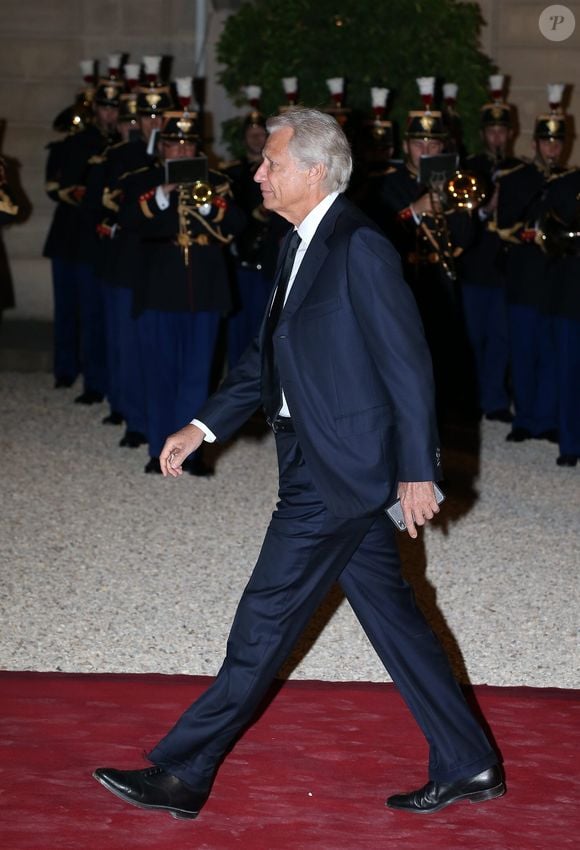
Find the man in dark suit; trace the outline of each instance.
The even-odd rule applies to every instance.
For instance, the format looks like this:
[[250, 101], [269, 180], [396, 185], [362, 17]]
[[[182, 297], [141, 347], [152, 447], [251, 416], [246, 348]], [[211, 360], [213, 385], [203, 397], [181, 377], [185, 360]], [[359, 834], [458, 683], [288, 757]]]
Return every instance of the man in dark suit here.
[[228, 439], [262, 403], [276, 438], [280, 474], [279, 497], [257, 564], [242, 597], [230, 633], [225, 661], [215, 681], [148, 756], [155, 766], [132, 772], [100, 767], [94, 777], [119, 798], [144, 808], [165, 810], [180, 818], [195, 818], [207, 798], [221, 759], [251, 720], [263, 696], [319, 603], [338, 580], [362, 625], [430, 743], [429, 782], [420, 790], [388, 798], [389, 807], [430, 813], [463, 798], [478, 802], [501, 795], [505, 790], [496, 755], [468, 708], [436, 639], [414, 604], [412, 591], [402, 578], [394, 528], [382, 510], [398, 493], [410, 536], [438, 511], [432, 482], [440, 476], [430, 359], [413, 297], [401, 275], [399, 257], [382, 233], [343, 196], [353, 166], [345, 135], [332, 117], [311, 109], [293, 109], [268, 121], [269, 136], [257, 174], [265, 205], [294, 225], [283, 246], [276, 288], [257, 339], [194, 421], [167, 439], [160, 458], [164, 475], [180, 476], [184, 459], [205, 440]]

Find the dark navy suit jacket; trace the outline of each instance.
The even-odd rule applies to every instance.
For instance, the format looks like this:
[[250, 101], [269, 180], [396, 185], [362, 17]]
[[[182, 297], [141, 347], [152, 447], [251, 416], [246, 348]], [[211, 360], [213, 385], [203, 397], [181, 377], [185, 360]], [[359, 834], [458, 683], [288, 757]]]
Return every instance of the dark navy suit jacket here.
[[[305, 461], [322, 500], [333, 515], [346, 518], [363, 516], [378, 512], [395, 494], [398, 481], [429, 481], [441, 478], [431, 360], [414, 298], [402, 275], [399, 255], [380, 230], [343, 196], [338, 197], [322, 220], [303, 259], [274, 334], [274, 346], [279, 374]], [[196, 415], [221, 441], [229, 438], [261, 404], [261, 343], [265, 326], [225, 382]]]

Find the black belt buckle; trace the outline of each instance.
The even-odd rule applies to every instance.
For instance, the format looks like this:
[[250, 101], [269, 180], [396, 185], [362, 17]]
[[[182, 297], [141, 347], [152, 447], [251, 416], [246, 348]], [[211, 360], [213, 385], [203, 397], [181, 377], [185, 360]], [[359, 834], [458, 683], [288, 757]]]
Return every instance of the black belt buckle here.
[[275, 434], [282, 432], [283, 433], [294, 433], [294, 427], [291, 418], [287, 417], [278, 417], [273, 420], [268, 422], [274, 433]]

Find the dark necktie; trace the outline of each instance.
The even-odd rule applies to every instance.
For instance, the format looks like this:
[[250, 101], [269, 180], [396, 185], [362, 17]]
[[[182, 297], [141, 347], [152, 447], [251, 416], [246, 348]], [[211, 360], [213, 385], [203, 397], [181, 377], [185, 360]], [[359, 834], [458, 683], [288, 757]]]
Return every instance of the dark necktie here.
[[267, 417], [270, 422], [276, 417], [281, 405], [281, 389], [274, 357], [273, 334], [280, 317], [284, 305], [289, 282], [297, 250], [301, 240], [297, 230], [294, 231], [289, 239], [270, 312], [266, 320], [262, 354], [262, 402]]

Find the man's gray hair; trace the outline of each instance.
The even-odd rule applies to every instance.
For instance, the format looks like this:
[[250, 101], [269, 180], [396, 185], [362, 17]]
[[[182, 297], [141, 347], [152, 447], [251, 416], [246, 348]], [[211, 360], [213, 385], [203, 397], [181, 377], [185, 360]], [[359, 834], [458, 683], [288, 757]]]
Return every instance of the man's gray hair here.
[[352, 157], [349, 143], [342, 129], [334, 117], [315, 109], [299, 107], [292, 107], [280, 115], [267, 118], [266, 127], [270, 133], [289, 126], [293, 131], [288, 147], [291, 156], [306, 169], [321, 163], [325, 167], [324, 187], [330, 192], [344, 192], [348, 185], [352, 170]]

